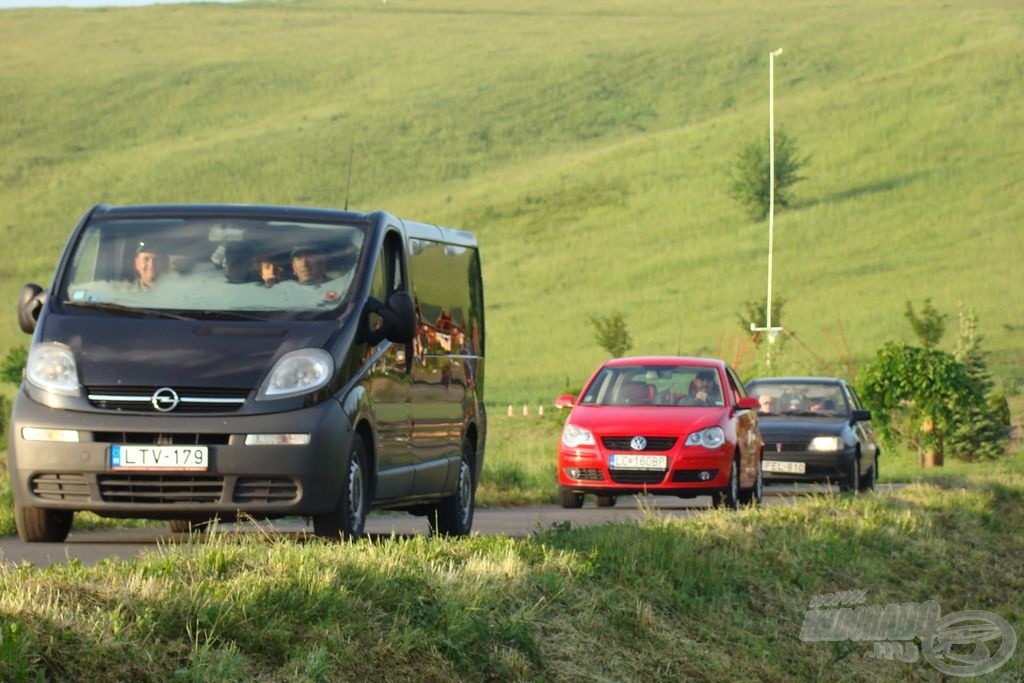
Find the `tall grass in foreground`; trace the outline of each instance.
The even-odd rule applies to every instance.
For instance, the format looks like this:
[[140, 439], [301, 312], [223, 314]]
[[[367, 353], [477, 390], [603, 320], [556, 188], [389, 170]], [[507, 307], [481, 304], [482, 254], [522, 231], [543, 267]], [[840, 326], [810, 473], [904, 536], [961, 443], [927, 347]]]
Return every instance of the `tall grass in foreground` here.
[[[979, 475], [911, 486], [891, 495], [813, 498], [791, 506], [731, 513], [711, 511], [684, 520], [653, 515], [640, 523], [574, 529], [560, 525], [525, 539], [474, 537], [453, 541], [420, 537], [339, 544], [269, 537], [220, 535], [162, 549], [133, 561], [0, 569], [0, 679], [167, 681], [449, 680], [941, 680], [924, 659], [912, 664], [870, 658], [871, 642], [801, 642], [800, 629], [811, 598], [826, 593], [864, 588], [868, 605], [937, 600], [944, 613], [975, 608], [995, 613], [1020, 629], [1024, 619], [1024, 585], [1017, 569], [1024, 552], [1024, 477], [1018, 472], [999, 477]], [[1018, 655], [996, 673], [1014, 681], [1024, 675], [1024, 660]]]

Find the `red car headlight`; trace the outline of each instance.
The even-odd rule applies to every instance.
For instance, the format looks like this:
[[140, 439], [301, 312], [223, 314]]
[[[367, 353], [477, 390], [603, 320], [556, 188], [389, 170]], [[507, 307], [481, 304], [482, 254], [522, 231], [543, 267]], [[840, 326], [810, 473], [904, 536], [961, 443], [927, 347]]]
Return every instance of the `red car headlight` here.
[[692, 433], [688, 436], [685, 442], [685, 446], [702, 446], [708, 449], [715, 449], [721, 446], [725, 441], [725, 435], [723, 430], [719, 427], [709, 427], [700, 431]]
[[567, 422], [563, 429], [562, 436], [562, 442], [566, 447], [573, 448], [583, 445], [596, 445], [592, 432]]

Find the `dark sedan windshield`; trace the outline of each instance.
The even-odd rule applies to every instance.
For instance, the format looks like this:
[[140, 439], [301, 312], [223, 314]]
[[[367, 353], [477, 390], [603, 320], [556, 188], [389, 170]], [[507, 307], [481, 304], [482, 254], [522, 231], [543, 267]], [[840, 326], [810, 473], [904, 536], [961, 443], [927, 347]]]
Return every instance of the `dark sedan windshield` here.
[[757, 397], [760, 405], [759, 413], [763, 415], [775, 414], [826, 417], [849, 417], [851, 409], [841, 385], [836, 383], [785, 382], [767, 381], [752, 381], [747, 387], [749, 394]]
[[63, 289], [63, 300], [81, 307], [124, 312], [153, 310], [174, 311], [190, 317], [217, 317], [218, 313], [241, 312], [317, 312], [335, 308], [347, 297], [364, 240], [364, 228], [359, 226], [248, 219], [174, 218], [161, 217], [102, 220], [88, 226], [77, 243]]

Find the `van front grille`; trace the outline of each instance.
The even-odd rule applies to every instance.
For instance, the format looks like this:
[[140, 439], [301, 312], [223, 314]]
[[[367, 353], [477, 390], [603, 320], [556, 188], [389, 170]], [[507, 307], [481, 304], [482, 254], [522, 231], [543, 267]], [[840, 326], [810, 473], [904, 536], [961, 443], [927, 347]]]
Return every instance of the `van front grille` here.
[[93, 442], [100, 443], [142, 445], [204, 445], [208, 446], [229, 444], [230, 434], [188, 433], [129, 432], [117, 432], [95, 431], [93, 435]]
[[224, 483], [222, 477], [206, 475], [152, 475], [132, 474], [130, 475], [102, 475], [97, 478], [101, 497], [104, 502], [115, 503], [160, 504], [168, 505], [181, 504], [213, 504], [221, 500]]
[[88, 401], [93, 407], [103, 410], [157, 414], [194, 414], [234, 412], [243, 406], [249, 393], [243, 390], [211, 388], [187, 388], [177, 389], [163, 387], [91, 386], [86, 389]]
[[84, 502], [89, 500], [89, 484], [85, 476], [78, 474], [55, 473], [51, 474], [38, 474], [32, 478], [30, 484], [31, 490], [34, 495], [47, 500], [56, 501], [67, 501]]
[[294, 480], [288, 478], [274, 477], [239, 477], [236, 482], [233, 495], [234, 502], [245, 504], [261, 503], [265, 504], [286, 503], [296, 500], [298, 493], [298, 488]]

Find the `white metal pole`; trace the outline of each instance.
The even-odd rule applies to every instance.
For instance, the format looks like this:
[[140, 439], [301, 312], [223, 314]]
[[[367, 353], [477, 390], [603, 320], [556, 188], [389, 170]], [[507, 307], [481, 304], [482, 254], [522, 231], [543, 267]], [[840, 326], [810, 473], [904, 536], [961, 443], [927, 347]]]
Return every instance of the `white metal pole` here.
[[769, 330], [769, 341], [771, 342], [773, 336], [772, 327], [772, 305], [773, 258], [774, 218], [775, 163], [774, 130], [774, 58], [782, 53], [782, 48], [770, 53], [769, 76], [769, 132], [770, 146], [769, 173], [770, 177], [769, 198], [769, 237], [768, 270], [766, 313], [766, 326]]

